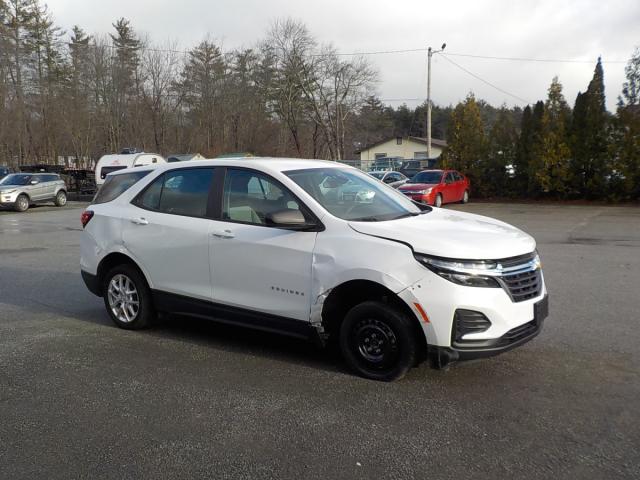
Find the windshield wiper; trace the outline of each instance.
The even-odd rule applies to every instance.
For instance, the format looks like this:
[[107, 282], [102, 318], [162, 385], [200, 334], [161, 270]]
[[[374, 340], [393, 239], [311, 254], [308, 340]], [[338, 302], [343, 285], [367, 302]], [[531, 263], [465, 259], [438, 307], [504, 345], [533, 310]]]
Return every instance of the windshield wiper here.
[[382, 221], [379, 217], [373, 216], [369, 216], [367, 217], [362, 217], [350, 219], [349, 221], [361, 221], [365, 222]]

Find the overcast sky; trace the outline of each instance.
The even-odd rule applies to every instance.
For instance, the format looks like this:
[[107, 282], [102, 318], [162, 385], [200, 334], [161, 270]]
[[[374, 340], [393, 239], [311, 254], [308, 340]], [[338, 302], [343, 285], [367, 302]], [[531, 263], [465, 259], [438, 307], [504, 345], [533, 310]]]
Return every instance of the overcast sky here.
[[[445, 1], [411, 0], [318, 0], [314, 2], [302, 0], [183, 0], [177, 1], [147, 0], [47, 0], [58, 24], [68, 31], [76, 23], [91, 33], [110, 33], [114, 19], [125, 16], [138, 32], [149, 35], [154, 42], [178, 41], [180, 48], [189, 48], [207, 36], [220, 42], [224, 49], [253, 46], [263, 36], [274, 19], [288, 16], [303, 21], [321, 43], [332, 43], [342, 52], [367, 52], [438, 47], [446, 41], [448, 58], [467, 70], [521, 100], [493, 88], [463, 71], [443, 58], [433, 57], [432, 97], [436, 104], [445, 105], [458, 102], [470, 91], [492, 104], [523, 105], [546, 97], [546, 90], [554, 75], [559, 76], [569, 104], [573, 105], [577, 92], [586, 89], [598, 56], [603, 58], [608, 109], [613, 110], [624, 79], [624, 67], [635, 46], [640, 46], [640, 2], [636, 0], [530, 1], [496, 0]], [[395, 106], [408, 98], [407, 104], [414, 105], [426, 97], [426, 52], [371, 55], [370, 59], [380, 72], [378, 95]], [[464, 57], [453, 54], [544, 59], [579, 60], [587, 63], [514, 61]]]

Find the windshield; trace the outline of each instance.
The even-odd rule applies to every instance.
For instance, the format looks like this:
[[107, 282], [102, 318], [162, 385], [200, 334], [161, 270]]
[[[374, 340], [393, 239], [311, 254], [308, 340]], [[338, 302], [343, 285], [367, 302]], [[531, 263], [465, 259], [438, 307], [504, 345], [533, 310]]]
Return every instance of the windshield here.
[[421, 210], [412, 202], [403, 195], [388, 187], [366, 174], [354, 169], [328, 168], [318, 168], [283, 172], [308, 193], [324, 208], [333, 215], [344, 220], [361, 221], [385, 221], [419, 214]]
[[439, 171], [424, 171], [418, 173], [411, 178], [408, 183], [414, 183], [435, 184], [439, 184], [441, 181], [443, 173]]
[[0, 185], [28, 185], [33, 175], [26, 174], [11, 174], [0, 180]]
[[384, 177], [385, 173], [386, 172], [369, 172], [369, 175], [373, 176], [374, 178], [381, 179]]

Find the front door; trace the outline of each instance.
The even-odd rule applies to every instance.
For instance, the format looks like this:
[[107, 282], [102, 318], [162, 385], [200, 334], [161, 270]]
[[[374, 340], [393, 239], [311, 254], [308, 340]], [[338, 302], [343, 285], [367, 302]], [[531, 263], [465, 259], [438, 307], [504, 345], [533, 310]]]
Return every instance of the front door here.
[[443, 199], [445, 203], [448, 203], [456, 201], [456, 191], [455, 180], [452, 172], [445, 173], [445, 187], [443, 190]]
[[310, 313], [312, 256], [317, 233], [289, 230], [270, 224], [270, 214], [287, 210], [304, 210], [297, 199], [278, 181], [260, 172], [248, 169], [227, 168], [224, 184], [220, 219], [213, 221], [210, 238], [211, 270], [214, 302], [226, 305], [308, 322]]
[[206, 218], [210, 188], [214, 175], [214, 168], [187, 168], [168, 171], [155, 180], [123, 211], [123, 244], [139, 264], [144, 266], [154, 289], [164, 292], [187, 296], [209, 301], [212, 293], [209, 263], [209, 230], [212, 221]]

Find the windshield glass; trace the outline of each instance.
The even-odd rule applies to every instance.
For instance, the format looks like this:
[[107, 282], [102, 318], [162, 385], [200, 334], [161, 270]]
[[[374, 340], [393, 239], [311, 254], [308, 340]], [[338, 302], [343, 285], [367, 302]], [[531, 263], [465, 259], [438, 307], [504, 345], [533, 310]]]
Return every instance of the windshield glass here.
[[418, 183], [433, 184], [437, 184], [441, 181], [443, 173], [439, 171], [424, 171], [418, 173], [411, 178], [408, 183]]
[[283, 172], [308, 193], [323, 207], [333, 215], [345, 220], [360, 221], [385, 221], [419, 214], [421, 210], [412, 202], [403, 195], [388, 187], [366, 174], [354, 169], [328, 168], [316, 168]]
[[28, 185], [33, 175], [26, 174], [11, 174], [0, 180], [0, 185]]
[[386, 172], [369, 172], [369, 175], [373, 176], [374, 178], [381, 179], [384, 177], [385, 173]]

